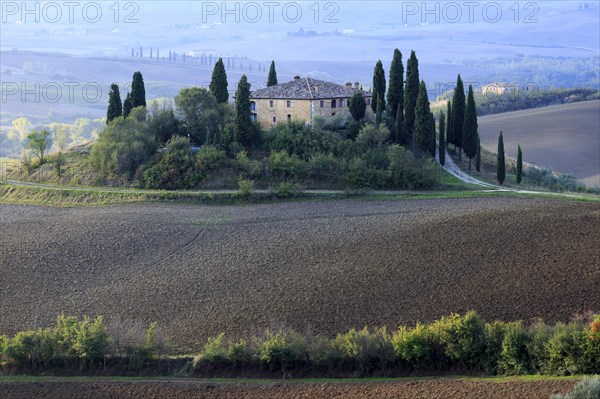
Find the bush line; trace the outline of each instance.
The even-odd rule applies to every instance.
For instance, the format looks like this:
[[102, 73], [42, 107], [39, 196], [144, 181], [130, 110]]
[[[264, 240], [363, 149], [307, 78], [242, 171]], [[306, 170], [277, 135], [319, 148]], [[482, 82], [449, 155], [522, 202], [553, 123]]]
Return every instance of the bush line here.
[[[306, 335], [290, 330], [266, 331], [260, 336], [245, 340], [226, 340], [224, 333], [210, 339], [192, 360], [180, 364], [177, 375], [243, 375], [247, 372], [264, 372], [287, 377], [296, 374], [359, 376], [401, 375], [413, 372], [421, 373], [460, 372], [493, 375], [522, 375], [526, 374], [571, 375], [600, 373], [600, 315], [595, 315], [589, 323], [582, 320], [548, 325], [540, 321], [526, 327], [521, 321], [485, 323], [474, 311], [462, 315], [454, 314], [426, 324], [417, 323], [414, 327], [401, 326], [391, 333], [385, 328], [350, 330], [332, 339], [317, 335]], [[94, 319], [59, 316], [54, 327], [16, 333], [14, 337], [0, 336], [0, 362], [4, 370], [25, 370], [35, 372], [48, 369], [59, 368], [75, 372], [105, 368], [107, 364], [117, 364], [129, 371], [156, 366], [167, 357], [168, 347], [158, 337], [155, 323], [151, 324], [144, 336], [135, 343], [123, 344], [122, 339], [111, 335], [101, 316]]]

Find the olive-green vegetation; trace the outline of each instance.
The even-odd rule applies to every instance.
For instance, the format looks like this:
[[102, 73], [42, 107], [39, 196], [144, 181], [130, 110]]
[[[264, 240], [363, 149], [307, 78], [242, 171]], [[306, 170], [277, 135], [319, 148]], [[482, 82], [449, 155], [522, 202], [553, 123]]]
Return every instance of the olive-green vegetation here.
[[[582, 321], [549, 325], [540, 321], [526, 327], [521, 321], [485, 323], [473, 310], [463, 315], [452, 314], [430, 323], [418, 323], [413, 326], [401, 326], [392, 331], [382, 328], [351, 329], [332, 338], [311, 334], [306, 335], [290, 330], [267, 330], [259, 337], [232, 340], [221, 334], [208, 339], [190, 365], [183, 367], [190, 374], [201, 375], [262, 370], [286, 374], [295, 370], [326, 372], [330, 375], [346, 375], [350, 373], [361, 377], [385, 374], [394, 371], [399, 374], [415, 371], [426, 373], [457, 370], [495, 375], [522, 375], [529, 374], [562, 375], [591, 374], [600, 372], [600, 314], [587, 322]], [[22, 332], [12, 337], [0, 336], [0, 365], [31, 371], [59, 369], [74, 373], [108, 364], [127, 364], [129, 371], [156, 364], [168, 353], [168, 344], [161, 340], [156, 323], [151, 323], [141, 338], [133, 343], [116, 334], [111, 334], [109, 329], [101, 317], [94, 319], [59, 316], [54, 327]]]
[[501, 131], [498, 139], [497, 160], [497, 173], [496, 177], [500, 185], [504, 183], [506, 171], [505, 173], [505, 160], [504, 145], [502, 132]]
[[386, 85], [386, 81], [384, 69], [381, 60], [378, 60], [376, 64], [374, 69], [373, 82], [373, 95], [371, 105], [373, 112], [377, 113], [379, 108], [382, 112], [386, 106], [385, 99]]
[[404, 110], [405, 114], [404, 117], [406, 133], [404, 135], [406, 140], [405, 143], [409, 143], [414, 137], [413, 133], [415, 121], [415, 110], [417, 103], [417, 99], [419, 95], [421, 81], [419, 77], [418, 60], [413, 49], [407, 62], [406, 77], [404, 104]]

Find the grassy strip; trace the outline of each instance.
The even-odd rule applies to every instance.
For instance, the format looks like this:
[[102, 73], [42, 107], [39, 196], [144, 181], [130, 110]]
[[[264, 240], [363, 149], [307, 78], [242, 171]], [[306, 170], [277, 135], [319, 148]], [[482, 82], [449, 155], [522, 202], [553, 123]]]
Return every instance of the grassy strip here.
[[225, 378], [185, 378], [163, 377], [101, 377], [79, 376], [56, 377], [52, 376], [0, 376], [0, 384], [7, 383], [69, 382], [73, 383], [86, 382], [162, 382], [166, 381], [227, 384], [228, 383], [267, 384], [275, 383], [279, 384], [284, 383], [300, 384], [313, 383], [381, 383], [431, 381], [456, 381], [494, 383], [527, 382], [575, 380], [582, 380], [587, 375], [559, 376], [537, 375], [507, 376], [479, 377], [455, 375], [443, 376], [428, 376], [385, 378], [303, 378], [289, 380], [273, 379]]

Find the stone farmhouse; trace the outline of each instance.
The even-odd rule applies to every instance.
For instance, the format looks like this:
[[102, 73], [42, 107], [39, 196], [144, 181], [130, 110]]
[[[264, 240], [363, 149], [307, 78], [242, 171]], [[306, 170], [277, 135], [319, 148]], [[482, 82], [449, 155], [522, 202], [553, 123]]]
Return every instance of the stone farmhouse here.
[[[292, 81], [268, 87], [251, 92], [250, 97], [251, 117], [263, 127], [269, 128], [281, 123], [286, 123], [290, 121], [300, 121], [311, 125], [315, 117], [318, 116], [329, 122], [334, 116], [338, 116], [351, 118], [349, 106], [350, 99], [355, 92], [360, 89], [359, 83], [352, 84], [348, 81], [344, 86], [329, 82], [306, 77], [295, 76]], [[372, 93], [362, 91], [367, 103], [367, 115], [373, 115], [371, 107]]]
[[482, 94], [485, 95], [492, 94], [500, 96], [506, 94], [517, 94], [518, 90], [518, 85], [514, 84], [506, 83], [503, 82], [501, 83], [496, 82], [482, 86]]

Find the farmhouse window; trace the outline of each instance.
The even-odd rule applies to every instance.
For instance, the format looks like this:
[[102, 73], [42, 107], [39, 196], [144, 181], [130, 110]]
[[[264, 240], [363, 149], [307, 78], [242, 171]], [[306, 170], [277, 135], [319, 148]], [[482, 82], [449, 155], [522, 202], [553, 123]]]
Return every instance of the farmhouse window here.
[[287, 107], [290, 108], [291, 106], [291, 101], [288, 100], [287, 103]]

